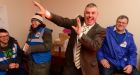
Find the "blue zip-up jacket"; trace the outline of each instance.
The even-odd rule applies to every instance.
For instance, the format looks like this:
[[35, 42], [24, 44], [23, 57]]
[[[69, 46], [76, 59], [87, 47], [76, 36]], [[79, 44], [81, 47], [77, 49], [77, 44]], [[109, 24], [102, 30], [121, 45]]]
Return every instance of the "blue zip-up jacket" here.
[[5, 75], [9, 68], [9, 64], [12, 63], [16, 63], [21, 64], [21, 56], [22, 56], [20, 47], [19, 46], [17, 43], [17, 42], [13, 37], [9, 37], [8, 46], [4, 48], [0, 46], [0, 75]]
[[107, 59], [109, 62], [110, 63], [117, 68], [123, 68], [127, 65], [129, 64], [135, 67], [136, 67], [137, 57], [137, 52], [136, 54], [137, 49], [133, 38], [133, 35], [126, 30], [125, 29], [125, 33], [121, 35], [123, 36], [121, 37], [119, 37], [117, 38], [118, 35], [116, 35], [116, 31], [114, 31], [115, 26], [109, 26], [111, 27], [107, 27], [106, 32], [106, 36], [103, 42], [102, 47], [98, 50], [97, 55], [97, 60], [100, 61], [103, 59]]

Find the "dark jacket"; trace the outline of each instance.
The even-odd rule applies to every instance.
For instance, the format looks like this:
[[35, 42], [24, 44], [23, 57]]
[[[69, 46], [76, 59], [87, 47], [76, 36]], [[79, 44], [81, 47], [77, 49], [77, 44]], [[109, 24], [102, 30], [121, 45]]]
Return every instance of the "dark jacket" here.
[[[9, 37], [8, 46], [4, 48], [0, 46], [0, 59], [3, 59], [5, 57], [6, 58], [6, 60], [1, 60], [1, 62], [0, 62], [0, 71], [5, 71], [8, 70], [9, 66], [10, 63], [18, 63], [18, 64], [21, 64], [22, 61], [22, 50], [20, 48], [17, 42], [14, 38], [11, 37]], [[14, 54], [14, 55], [17, 55], [15, 57], [12, 56], [12, 57], [10, 56], [8, 57], [8, 56], [5, 56], [4, 52], [8, 51], [9, 49], [11, 54], [12, 53], [12, 55]], [[14, 53], [14, 50], [15, 50], [15, 53]], [[15, 48], [15, 49], [14, 49]]]
[[[83, 75], [96, 75], [100, 74], [98, 72], [98, 66], [96, 58], [96, 52], [100, 47], [102, 42], [105, 35], [105, 29], [100, 26], [100, 25], [96, 23], [88, 32], [86, 35], [83, 34], [80, 40], [78, 41], [80, 41], [82, 45], [81, 50], [81, 54], [80, 59], [81, 57], [81, 68]], [[73, 25], [77, 25], [76, 20], [76, 19], [63, 18], [63, 17], [55, 15], [56, 14], [51, 13], [52, 16], [51, 21], [57, 25], [63, 27], [70, 29], [71, 29], [70, 39], [69, 40], [67, 48], [65, 55], [66, 59], [66, 63], [65, 65], [66, 69], [64, 69], [64, 72], [68, 72], [70, 73], [65, 73], [65, 75], [72, 75], [72, 72], [76, 71], [76, 68], [72, 69], [69, 68], [75, 67], [73, 60], [73, 52], [74, 46], [76, 42], [77, 36], [76, 32], [73, 30], [71, 26]], [[81, 22], [82, 26], [84, 22], [84, 18], [80, 16], [77, 16], [80, 18]], [[96, 73], [98, 74], [95, 74]]]

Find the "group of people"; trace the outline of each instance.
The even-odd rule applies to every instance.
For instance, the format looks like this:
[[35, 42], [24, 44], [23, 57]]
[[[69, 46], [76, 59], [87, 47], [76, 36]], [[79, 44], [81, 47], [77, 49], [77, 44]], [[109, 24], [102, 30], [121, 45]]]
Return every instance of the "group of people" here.
[[[36, 15], [31, 18], [31, 28], [30, 26], [28, 37], [27, 35], [27, 40], [25, 44], [23, 49], [22, 50], [18, 44], [17, 40], [10, 36], [8, 31], [5, 29], [0, 28], [0, 75], [41, 75], [49, 75], [50, 62], [51, 58], [51, 53], [52, 37], [52, 30], [46, 27], [44, 26], [47, 26], [43, 23], [43, 19], [40, 15]], [[28, 56], [28, 68], [29, 66], [28, 72], [25, 68], [24, 61], [25, 55]]]
[[[27, 35], [27, 40], [24, 46], [24, 47], [22, 51], [18, 44], [16, 40], [11, 37], [10, 36], [7, 30], [3, 29], [0, 29], [0, 75], [14, 75], [9, 72], [14, 71], [13, 73], [21, 73], [21, 70], [16, 71], [18, 70], [16, 69], [22, 69], [22, 65], [19, 64], [23, 61], [21, 61], [22, 53], [23, 50], [24, 53], [29, 55], [29, 75], [49, 75], [49, 72], [51, 60], [51, 56], [52, 34], [52, 30], [46, 27], [44, 23], [43, 22], [43, 17], [61, 27], [63, 27], [71, 30], [70, 36], [67, 48], [65, 54], [65, 64], [63, 71], [63, 75], [112, 75], [115, 73], [120, 73], [126, 75], [140, 75], [136, 67], [137, 59], [137, 49], [133, 38], [133, 34], [129, 32], [126, 28], [129, 22], [129, 18], [125, 15], [121, 15], [117, 18], [116, 23], [117, 24], [107, 27], [106, 29], [100, 26], [96, 21], [99, 13], [96, 4], [92, 3], [90, 3], [85, 7], [84, 14], [84, 18], [80, 15], [78, 16], [74, 19], [65, 18], [48, 11], [42, 5], [35, 1], [34, 0], [34, 5], [38, 7], [40, 10], [36, 15], [32, 17], [31, 21], [31, 25], [28, 36]], [[23, 74], [18, 74], [20, 75], [24, 74], [22, 73]]]

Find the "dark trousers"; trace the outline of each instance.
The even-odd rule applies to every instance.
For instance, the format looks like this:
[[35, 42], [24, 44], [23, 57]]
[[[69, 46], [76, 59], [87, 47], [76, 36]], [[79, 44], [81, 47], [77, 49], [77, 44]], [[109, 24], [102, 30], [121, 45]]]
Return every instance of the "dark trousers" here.
[[136, 68], [133, 68], [132, 73], [131, 74], [127, 74], [123, 72], [123, 68], [117, 69], [113, 66], [112, 67], [112, 64], [110, 68], [104, 68], [100, 63], [99, 65], [99, 69], [100, 75], [112, 75], [116, 73], [118, 74], [129, 75], [140, 75], [140, 74]]
[[32, 61], [29, 61], [29, 75], [50, 75], [50, 62], [42, 63], [43, 64], [38, 64]]

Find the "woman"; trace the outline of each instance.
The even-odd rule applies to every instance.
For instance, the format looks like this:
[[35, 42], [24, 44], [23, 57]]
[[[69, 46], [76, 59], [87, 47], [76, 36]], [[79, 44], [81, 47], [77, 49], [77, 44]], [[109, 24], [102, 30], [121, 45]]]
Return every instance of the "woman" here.
[[50, 53], [52, 42], [52, 30], [48, 28], [46, 28], [44, 23], [43, 22], [43, 18], [39, 15], [34, 15], [31, 20], [31, 24], [30, 31], [28, 35], [27, 40], [26, 42], [23, 50], [26, 52], [28, 52], [30, 57], [29, 64], [29, 75], [49, 75], [50, 64], [51, 56], [51, 51]]

